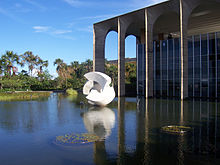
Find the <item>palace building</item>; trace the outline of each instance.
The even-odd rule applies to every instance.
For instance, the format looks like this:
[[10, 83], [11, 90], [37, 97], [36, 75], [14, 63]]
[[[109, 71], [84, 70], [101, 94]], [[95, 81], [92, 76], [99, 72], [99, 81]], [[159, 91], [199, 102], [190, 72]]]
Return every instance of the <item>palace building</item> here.
[[125, 96], [125, 40], [127, 36], [132, 35], [136, 37], [137, 56], [137, 94], [147, 98], [152, 97], [177, 97], [182, 99], [193, 98], [220, 98], [220, 0], [170, 0], [162, 3], [151, 6], [135, 11], [111, 18], [94, 24], [94, 28], [93, 47], [94, 45], [93, 59], [94, 71], [99, 71], [104, 72], [105, 54], [105, 40], [107, 35], [110, 31], [114, 31], [118, 33], [118, 96]]

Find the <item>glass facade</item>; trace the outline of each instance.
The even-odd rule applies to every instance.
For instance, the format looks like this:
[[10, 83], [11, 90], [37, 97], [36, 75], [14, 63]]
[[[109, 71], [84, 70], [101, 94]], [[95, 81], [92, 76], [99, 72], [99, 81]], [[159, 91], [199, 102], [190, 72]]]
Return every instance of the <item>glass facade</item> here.
[[[211, 33], [191, 36], [188, 37], [188, 81], [189, 97], [216, 98], [220, 98], [220, 31], [215, 33]], [[159, 41], [154, 41], [154, 49], [153, 54], [154, 58], [154, 62], [153, 66], [154, 70], [154, 97], [181, 97], [181, 70], [180, 41], [179, 37], [174, 39]], [[142, 45], [138, 45], [137, 54], [137, 58], [138, 66], [137, 64], [138, 80], [138, 93], [144, 94], [145, 90], [145, 66], [146, 68], [145, 60], [146, 62], [145, 53], [145, 44], [140, 44]]]
[[137, 47], [137, 95], [141, 96], [145, 96], [146, 90], [146, 55], [145, 44], [138, 44]]
[[170, 39], [172, 40], [156, 41], [154, 43], [154, 92], [154, 96], [159, 97], [175, 97], [173, 96], [179, 97], [180, 95], [180, 77], [181, 79], [180, 72], [180, 65], [181, 67], [180, 58], [180, 40], [178, 39]]

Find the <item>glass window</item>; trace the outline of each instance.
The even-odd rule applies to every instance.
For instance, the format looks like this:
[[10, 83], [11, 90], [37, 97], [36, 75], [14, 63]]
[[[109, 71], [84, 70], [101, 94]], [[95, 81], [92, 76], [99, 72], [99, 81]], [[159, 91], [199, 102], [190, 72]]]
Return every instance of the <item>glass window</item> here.
[[217, 88], [218, 98], [220, 98], [220, 79], [218, 79], [217, 82]]
[[196, 35], [195, 37], [194, 35], [194, 56], [200, 56], [200, 35]]
[[217, 35], [217, 54], [220, 54], [220, 32], [218, 32]]
[[214, 68], [209, 68], [209, 79], [213, 79], [216, 78], [216, 69]]
[[202, 36], [201, 34], [201, 55], [203, 56], [207, 56], [208, 52], [207, 45], [207, 34], [203, 34]]
[[194, 96], [196, 97], [200, 97], [200, 79], [196, 79], [195, 77], [194, 82]]
[[216, 97], [216, 79], [209, 79], [209, 97], [213, 98]]
[[188, 81], [188, 87], [189, 97], [193, 97], [193, 79], [190, 78]]
[[217, 63], [217, 75], [218, 77], [216, 78], [220, 79], [220, 60], [218, 60]]
[[216, 51], [215, 37], [215, 33], [210, 33], [209, 36], [209, 54], [211, 55], [215, 55]]

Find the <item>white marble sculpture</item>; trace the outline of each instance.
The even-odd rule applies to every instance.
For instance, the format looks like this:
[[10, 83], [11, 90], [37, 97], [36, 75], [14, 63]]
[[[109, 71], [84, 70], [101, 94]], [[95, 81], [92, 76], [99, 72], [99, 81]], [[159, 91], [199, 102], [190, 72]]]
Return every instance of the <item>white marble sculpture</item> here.
[[89, 133], [96, 134], [101, 139], [106, 139], [111, 133], [111, 131], [115, 124], [115, 112], [110, 109], [106, 107], [96, 108], [98, 107], [93, 107], [89, 109], [89, 111], [84, 113], [83, 116], [83, 121], [85, 126]]
[[111, 78], [105, 74], [100, 72], [89, 72], [84, 75], [87, 79], [88, 80], [84, 86], [83, 89], [83, 94], [87, 95], [88, 102], [93, 105], [105, 106], [106, 105], [110, 103], [115, 97], [115, 93], [114, 88], [110, 86], [111, 82]]

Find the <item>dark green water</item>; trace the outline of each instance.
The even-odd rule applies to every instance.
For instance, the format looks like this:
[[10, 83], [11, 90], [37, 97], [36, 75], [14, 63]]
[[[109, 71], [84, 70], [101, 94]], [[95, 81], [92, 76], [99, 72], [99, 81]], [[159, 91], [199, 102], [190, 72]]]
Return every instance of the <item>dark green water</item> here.
[[[124, 164], [128, 165], [143, 164], [162, 165], [183, 164], [220, 164], [220, 104], [216, 102], [189, 101], [183, 102], [172, 100], [160, 100], [154, 99], [150, 100], [131, 98], [124, 98], [116, 99], [112, 104], [105, 108], [89, 107], [67, 98], [52, 93], [51, 97], [45, 100], [37, 101], [11, 102], [0, 102], [0, 165], [67, 165], [96, 164], [100, 165], [111, 164]], [[97, 142], [87, 144], [65, 145], [53, 143], [57, 136], [68, 134], [79, 134], [88, 132], [93, 133], [99, 136], [101, 140]], [[161, 127], [169, 125], [183, 125], [193, 128], [184, 135], [170, 134], [161, 131]]]

